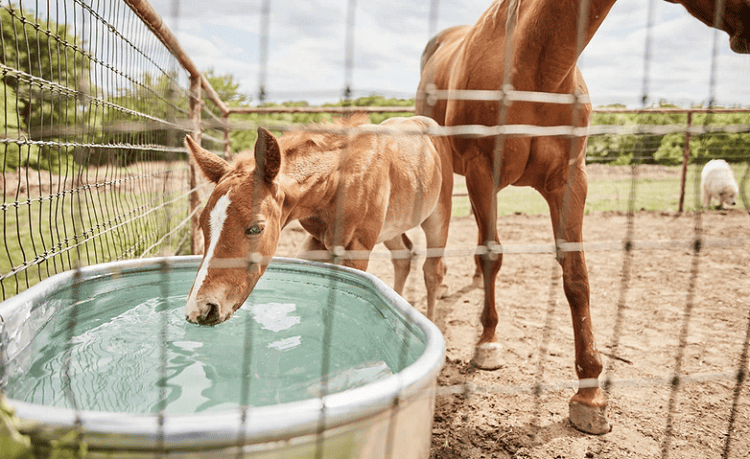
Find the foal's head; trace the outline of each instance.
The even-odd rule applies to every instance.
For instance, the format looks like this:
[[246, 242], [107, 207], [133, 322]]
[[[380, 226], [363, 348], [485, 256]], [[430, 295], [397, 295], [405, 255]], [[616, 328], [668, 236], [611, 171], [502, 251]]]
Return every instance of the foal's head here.
[[265, 129], [259, 128], [253, 157], [249, 154], [238, 157], [234, 167], [218, 156], [203, 149], [190, 137], [186, 137], [185, 143], [192, 157], [207, 178], [216, 185], [200, 215], [200, 226], [204, 236], [205, 250], [197, 277], [188, 296], [185, 312], [188, 322], [204, 325], [215, 325], [228, 320], [245, 301], [266, 269], [269, 260], [275, 252], [279, 238], [282, 200], [277, 178], [281, 165], [280, 149], [276, 138]]

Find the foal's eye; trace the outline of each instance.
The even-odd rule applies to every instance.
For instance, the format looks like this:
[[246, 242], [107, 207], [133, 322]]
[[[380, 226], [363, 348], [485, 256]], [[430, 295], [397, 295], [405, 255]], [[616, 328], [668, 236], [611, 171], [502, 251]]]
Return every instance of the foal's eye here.
[[256, 235], [262, 233], [263, 229], [262, 227], [257, 225], [253, 225], [245, 230], [245, 234], [249, 236]]

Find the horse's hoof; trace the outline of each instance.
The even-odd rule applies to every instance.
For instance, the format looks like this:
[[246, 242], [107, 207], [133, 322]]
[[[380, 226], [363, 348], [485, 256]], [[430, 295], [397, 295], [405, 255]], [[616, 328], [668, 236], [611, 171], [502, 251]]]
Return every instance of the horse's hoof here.
[[496, 342], [490, 342], [477, 345], [475, 349], [475, 354], [471, 361], [472, 365], [484, 370], [494, 370], [502, 367], [503, 363], [501, 353], [502, 348], [500, 344]]
[[575, 428], [585, 433], [599, 435], [611, 432], [611, 426], [606, 418], [606, 406], [600, 407], [593, 407], [585, 405], [577, 401], [571, 400], [569, 404], [569, 414], [570, 420]]

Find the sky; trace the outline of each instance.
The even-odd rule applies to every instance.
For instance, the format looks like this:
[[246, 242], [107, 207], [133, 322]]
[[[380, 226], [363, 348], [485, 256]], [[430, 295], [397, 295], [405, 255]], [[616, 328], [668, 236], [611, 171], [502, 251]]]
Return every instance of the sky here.
[[[304, 100], [312, 103], [335, 102], [341, 99], [348, 84], [354, 97], [376, 94], [388, 97], [413, 98], [419, 81], [420, 55], [432, 33], [457, 24], [473, 24], [490, 4], [490, 0], [439, 0], [437, 22], [430, 22], [431, 0], [270, 0], [269, 44], [265, 77], [266, 101]], [[648, 106], [663, 100], [683, 106], [706, 105], [712, 97], [717, 105], [750, 107], [750, 55], [737, 55], [730, 50], [728, 34], [709, 28], [688, 14], [683, 6], [659, 0], [619, 0], [578, 61], [595, 106], [619, 103], [634, 108], [643, 106], [642, 99], [645, 91]], [[212, 69], [219, 74], [231, 74], [240, 85], [239, 89], [257, 103], [259, 99], [261, 15], [262, 0], [150, 0], [200, 70]], [[347, 8], [355, 2], [353, 39], [347, 48]], [[647, 28], [649, 4], [652, 9], [652, 26]], [[345, 64], [349, 49], [352, 65], [350, 71]]]

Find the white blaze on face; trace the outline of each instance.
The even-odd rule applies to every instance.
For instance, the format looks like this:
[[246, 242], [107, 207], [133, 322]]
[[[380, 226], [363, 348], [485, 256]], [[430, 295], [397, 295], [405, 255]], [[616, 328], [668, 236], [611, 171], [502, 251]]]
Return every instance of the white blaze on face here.
[[189, 297], [187, 301], [188, 304], [193, 304], [200, 289], [207, 275], [208, 268], [210, 265], [215, 249], [221, 235], [224, 223], [226, 221], [228, 208], [231, 202], [227, 193], [218, 200], [210, 213], [209, 224], [209, 228], [210, 240], [204, 257]]

